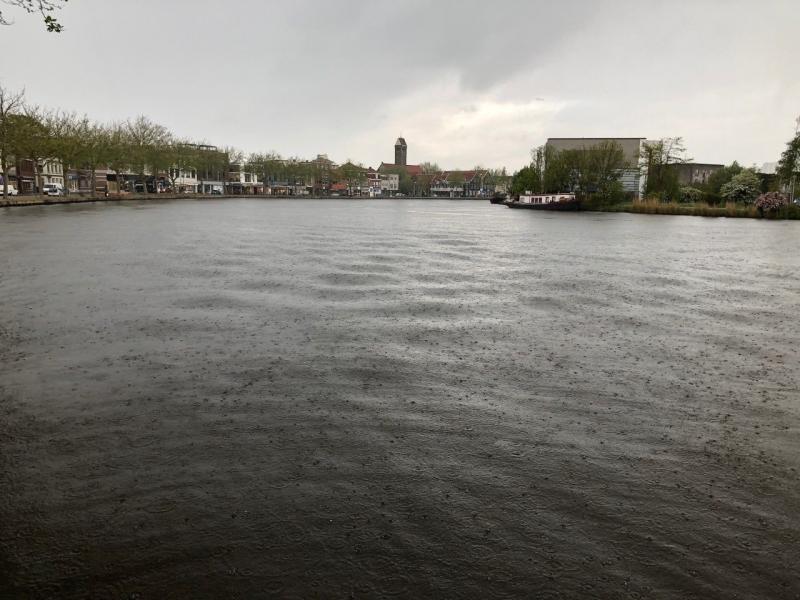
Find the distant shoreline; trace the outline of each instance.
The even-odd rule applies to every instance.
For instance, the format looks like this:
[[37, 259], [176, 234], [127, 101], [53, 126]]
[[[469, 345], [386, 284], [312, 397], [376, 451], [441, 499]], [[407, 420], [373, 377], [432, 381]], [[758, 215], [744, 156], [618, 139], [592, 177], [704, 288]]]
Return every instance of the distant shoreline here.
[[[399, 198], [389, 197], [372, 198], [366, 197], [329, 196], [226, 195], [193, 194], [129, 194], [124, 196], [94, 197], [76, 195], [70, 196], [19, 196], [9, 197], [6, 201], [0, 194], [0, 208], [11, 208], [56, 205], [95, 203], [105, 202], [110, 203], [137, 201], [247, 199], [260, 200], [347, 200], [364, 201], [407, 200], [428, 200], [473, 201], [488, 202], [487, 198], [463, 198], [403, 197]], [[774, 214], [766, 213], [762, 216], [753, 208], [736, 207], [726, 208], [671, 204], [637, 203], [584, 209], [575, 212], [606, 212], [654, 215], [740, 218], [775, 220], [800, 220], [800, 207], [794, 206], [785, 207]]]
[[377, 198], [363, 197], [333, 196], [316, 196], [242, 195], [233, 194], [229, 195], [191, 194], [130, 194], [120, 197], [113, 195], [106, 197], [93, 197], [76, 195], [72, 196], [14, 196], [4, 200], [0, 194], [0, 208], [70, 204], [102, 202], [149, 201], [172, 200], [208, 200], [231, 199], [284, 200], [346, 200], [373, 201], [396, 200], [442, 200], [465, 201], [488, 201], [484, 198], [445, 198], [423, 197], [381, 197]]

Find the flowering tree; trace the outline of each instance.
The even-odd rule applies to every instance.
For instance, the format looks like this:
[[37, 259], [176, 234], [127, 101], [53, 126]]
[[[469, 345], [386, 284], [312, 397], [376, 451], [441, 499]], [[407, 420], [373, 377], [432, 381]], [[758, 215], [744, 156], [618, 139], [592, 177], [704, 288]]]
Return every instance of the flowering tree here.
[[760, 179], [753, 169], [744, 169], [727, 183], [722, 186], [720, 191], [722, 198], [728, 201], [748, 204], [752, 204], [759, 195], [761, 190], [761, 183]]
[[756, 207], [762, 215], [764, 211], [773, 212], [788, 204], [788, 198], [779, 192], [769, 192], [759, 196], [755, 203]]

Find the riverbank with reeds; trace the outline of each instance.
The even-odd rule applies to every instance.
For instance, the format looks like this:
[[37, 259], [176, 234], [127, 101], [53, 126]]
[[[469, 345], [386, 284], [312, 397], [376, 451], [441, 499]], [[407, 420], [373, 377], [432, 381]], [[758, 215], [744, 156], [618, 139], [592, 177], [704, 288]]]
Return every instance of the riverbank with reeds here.
[[759, 218], [783, 220], [800, 220], [800, 206], [794, 205], [783, 206], [776, 210], [760, 212], [755, 206], [739, 204], [729, 204], [725, 206], [711, 206], [705, 203], [690, 204], [669, 202], [665, 203], [654, 200], [643, 201], [593, 208], [604, 212], [624, 212], [640, 214], [665, 215], [676, 215], [710, 217], [747, 218]]

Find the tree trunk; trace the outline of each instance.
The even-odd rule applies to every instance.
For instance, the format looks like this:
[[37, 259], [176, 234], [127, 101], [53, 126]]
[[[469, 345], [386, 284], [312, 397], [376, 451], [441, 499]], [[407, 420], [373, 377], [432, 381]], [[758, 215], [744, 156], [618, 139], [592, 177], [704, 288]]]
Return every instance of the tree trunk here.
[[5, 155], [0, 155], [0, 160], [2, 169], [3, 185], [3, 196], [6, 200], [8, 196], [8, 165], [7, 160]]
[[95, 197], [97, 193], [96, 176], [96, 167], [93, 163], [91, 166], [91, 185], [92, 187], [90, 196]]
[[42, 186], [41, 175], [38, 163], [38, 159], [33, 161], [34, 167], [34, 180], [36, 189], [36, 193], [40, 195], [42, 194]]
[[68, 195], [69, 191], [68, 168], [67, 162], [62, 159], [62, 172], [63, 184], [64, 196]]

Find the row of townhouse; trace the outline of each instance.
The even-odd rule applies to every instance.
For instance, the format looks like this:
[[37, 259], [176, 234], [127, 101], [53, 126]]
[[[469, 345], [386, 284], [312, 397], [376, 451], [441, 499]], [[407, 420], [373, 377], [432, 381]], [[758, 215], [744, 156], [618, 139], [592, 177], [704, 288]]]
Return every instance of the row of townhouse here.
[[[47, 186], [54, 184], [59, 188], [75, 193], [90, 193], [92, 186], [92, 172], [88, 169], [67, 168], [66, 181], [62, 162], [57, 159], [50, 159], [37, 162], [29, 159], [22, 159], [14, 162], [10, 167], [7, 175], [9, 179], [8, 183], [22, 194], [31, 194], [38, 193]], [[108, 175], [113, 172], [105, 168], [95, 169], [96, 192], [104, 192], [108, 190]], [[2, 184], [2, 174], [0, 174], [0, 184]]]
[[211, 167], [204, 169], [189, 168], [179, 169], [175, 167], [155, 173], [150, 169], [145, 169], [144, 175], [128, 170], [118, 172], [106, 167], [95, 169], [94, 178], [91, 169], [67, 168], [66, 180], [61, 160], [51, 159], [35, 162], [29, 159], [17, 160], [10, 168], [7, 175], [9, 184], [22, 194], [38, 194], [51, 183], [68, 193], [97, 194], [124, 192], [163, 192], [220, 194], [224, 193], [239, 194], [264, 194], [264, 184], [255, 173], [245, 170], [241, 164], [230, 164], [227, 169]]

